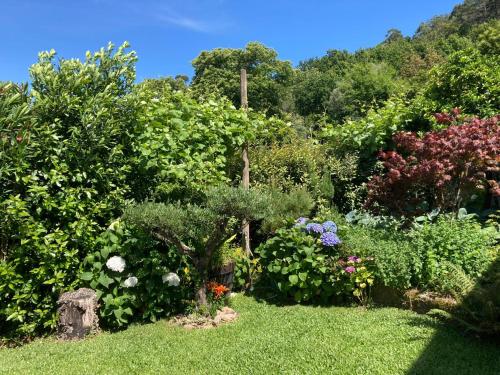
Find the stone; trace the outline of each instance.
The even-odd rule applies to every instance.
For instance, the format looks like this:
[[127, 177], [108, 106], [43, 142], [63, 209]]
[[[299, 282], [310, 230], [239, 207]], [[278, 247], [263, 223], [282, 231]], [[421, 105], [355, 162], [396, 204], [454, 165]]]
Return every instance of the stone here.
[[453, 311], [456, 307], [458, 303], [452, 296], [444, 295], [434, 292], [422, 292], [416, 289], [411, 289], [405, 292], [405, 296], [406, 300], [403, 304], [403, 306], [418, 313], [425, 314], [429, 312], [430, 310], [435, 309], [443, 310], [449, 312]]
[[58, 309], [59, 320], [57, 329], [58, 337], [63, 340], [81, 339], [89, 334], [97, 333], [99, 331], [98, 304], [98, 299], [95, 291], [87, 288], [81, 288], [75, 291], [63, 293], [57, 302], [59, 306]]
[[171, 321], [173, 324], [181, 326], [187, 329], [206, 329], [216, 327], [226, 323], [234, 321], [238, 317], [238, 313], [232, 309], [228, 307], [224, 307], [220, 310], [218, 310], [214, 318], [212, 318], [209, 316], [199, 316], [195, 315], [183, 316], [181, 315], [176, 317]]

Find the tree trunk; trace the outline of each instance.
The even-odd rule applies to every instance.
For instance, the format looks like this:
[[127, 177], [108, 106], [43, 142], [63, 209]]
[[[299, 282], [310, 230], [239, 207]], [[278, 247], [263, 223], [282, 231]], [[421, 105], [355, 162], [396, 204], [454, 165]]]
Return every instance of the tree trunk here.
[[57, 302], [59, 306], [58, 311], [59, 316], [58, 327], [58, 337], [64, 340], [79, 339], [90, 333], [94, 333], [99, 331], [98, 305], [98, 299], [95, 291], [87, 288], [82, 288], [75, 291], [63, 293]]
[[202, 257], [203, 258], [198, 258], [192, 260], [196, 269], [200, 278], [200, 284], [196, 291], [196, 296], [195, 294], [196, 301], [198, 306], [205, 306], [208, 304], [207, 297], [207, 292], [206, 288], [208, 280], [208, 260]]
[[206, 282], [205, 279], [199, 287], [196, 293], [196, 301], [198, 306], [206, 306], [207, 304], [206, 286]]
[[[248, 156], [248, 141], [243, 146], [242, 155], [243, 165], [244, 163], [242, 174], [242, 185], [244, 189], [249, 189], [250, 179], [250, 168]], [[240, 76], [241, 108], [246, 111], [248, 108], [247, 85], [247, 74], [246, 69], [241, 69]], [[243, 247], [247, 256], [251, 256], [252, 255], [250, 243], [250, 227], [248, 222], [245, 219], [242, 224], [242, 233]]]

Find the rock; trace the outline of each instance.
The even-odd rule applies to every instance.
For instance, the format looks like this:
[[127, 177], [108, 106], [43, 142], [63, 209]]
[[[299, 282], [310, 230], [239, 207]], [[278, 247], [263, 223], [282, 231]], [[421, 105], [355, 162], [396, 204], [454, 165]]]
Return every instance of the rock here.
[[450, 312], [457, 306], [457, 301], [453, 297], [444, 295], [434, 292], [421, 292], [416, 289], [411, 289], [407, 291], [406, 290], [405, 295], [406, 300], [403, 305], [403, 306], [412, 310], [418, 313], [424, 314], [429, 312], [430, 310], [437, 309]]
[[72, 292], [67, 292], [62, 294], [57, 302], [59, 306], [58, 310], [59, 318], [57, 330], [59, 338], [63, 340], [80, 339], [89, 334], [99, 332], [99, 321], [97, 311], [99, 305], [96, 292], [91, 289], [86, 288], [82, 288]]
[[170, 321], [175, 324], [183, 327], [187, 329], [206, 329], [216, 327], [225, 323], [233, 321], [238, 317], [238, 314], [232, 309], [228, 307], [224, 307], [220, 310], [218, 310], [216, 316], [212, 318], [208, 316], [199, 316], [195, 315], [183, 316], [177, 316]]

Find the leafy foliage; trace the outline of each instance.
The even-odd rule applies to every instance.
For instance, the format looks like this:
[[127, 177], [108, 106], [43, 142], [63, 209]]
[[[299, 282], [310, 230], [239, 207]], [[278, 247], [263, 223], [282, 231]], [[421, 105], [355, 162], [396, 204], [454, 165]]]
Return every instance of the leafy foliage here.
[[274, 236], [257, 249], [260, 259], [264, 280], [270, 281], [283, 297], [290, 297], [299, 302], [321, 302], [326, 303], [339, 298], [345, 297], [349, 299], [356, 298], [361, 304], [367, 304], [369, 297], [369, 290], [374, 281], [374, 274], [371, 265], [372, 258], [363, 259], [351, 255], [345, 260], [341, 258], [338, 246], [342, 242], [336, 234], [337, 225], [331, 221], [327, 221], [322, 224], [308, 221], [304, 218], [300, 218], [293, 227], [279, 229]]
[[263, 122], [261, 118], [252, 121], [246, 113], [237, 110], [227, 101], [210, 101], [200, 104], [184, 93], [167, 91], [158, 98], [155, 91], [144, 89], [141, 93], [141, 98], [145, 103], [139, 115], [139, 122], [135, 131], [137, 135], [134, 140], [133, 147], [137, 156], [136, 165], [134, 195], [139, 199], [154, 197], [161, 199], [177, 199], [194, 195], [199, 195], [204, 188], [229, 181], [228, 169], [231, 159], [236, 157], [242, 144], [255, 135], [258, 126], [262, 126]]
[[415, 253], [421, 260], [422, 269], [417, 270], [415, 281], [423, 288], [430, 287], [440, 278], [446, 275], [447, 270], [446, 266], [447, 262], [459, 267], [468, 275], [474, 279], [478, 279], [488, 268], [493, 260], [491, 250], [495, 242], [496, 232], [493, 228], [482, 229], [480, 225], [474, 220], [468, 219], [459, 220], [442, 214], [434, 224], [425, 223], [421, 229], [416, 229], [408, 235], [412, 238], [411, 244]]
[[466, 295], [461, 298], [458, 308], [454, 311], [454, 315], [468, 330], [485, 335], [496, 336], [500, 335], [500, 299], [498, 293], [500, 286], [500, 275], [499, 258], [497, 257], [495, 261], [491, 263], [489, 268]]
[[385, 105], [377, 110], [369, 110], [364, 118], [357, 120], [348, 120], [344, 124], [337, 126], [326, 126], [323, 130], [322, 137], [333, 147], [344, 152], [359, 152], [361, 157], [364, 159], [370, 158], [375, 153], [389, 145], [393, 134], [406, 128], [411, 119], [411, 115], [407, 111], [408, 103], [403, 97], [393, 97], [385, 103]]
[[361, 62], [351, 66], [345, 75], [338, 83], [336, 88], [330, 94], [327, 110], [331, 118], [335, 120], [342, 120], [345, 116], [354, 117], [359, 117], [363, 111], [371, 107], [377, 107], [387, 100], [396, 90], [397, 86], [395, 78], [396, 73], [393, 68], [384, 63], [369, 63]]
[[391, 287], [399, 290], [403, 290], [416, 285], [416, 276], [421, 268], [421, 260], [412, 248], [411, 243], [403, 234], [397, 234], [397, 230], [386, 228], [375, 228], [360, 222], [357, 224], [349, 224], [342, 227], [342, 233], [343, 243], [342, 252], [345, 254], [353, 254], [362, 257], [373, 257], [374, 272], [375, 280], [379, 284]]
[[198, 284], [197, 300], [199, 305], [206, 305], [206, 285], [208, 281], [209, 271], [213, 258], [217, 251], [234, 233], [243, 220], [249, 221], [263, 218], [268, 211], [269, 199], [265, 194], [241, 188], [230, 188], [222, 186], [207, 190], [206, 199], [202, 205], [188, 205], [155, 203], [146, 203], [127, 209], [124, 217], [125, 221], [140, 228], [166, 243], [176, 247], [180, 255], [188, 256], [197, 272]]
[[224, 49], [220, 48], [210, 51], [203, 51], [193, 62], [195, 73], [192, 85], [195, 96], [200, 97], [206, 97], [215, 92], [227, 97], [238, 108], [240, 104], [240, 69], [245, 68], [248, 74], [248, 88], [249, 106], [254, 109], [272, 114], [280, 113], [280, 96], [294, 74], [290, 62], [277, 60], [277, 52], [257, 42], [251, 42], [243, 49]]
[[[115, 221], [107, 230], [100, 235], [96, 242], [96, 251], [89, 253], [84, 260], [83, 271], [80, 275], [81, 283], [96, 290], [100, 305], [100, 317], [102, 325], [108, 328], [116, 328], [125, 326], [135, 321], [154, 321], [171, 314], [183, 311], [185, 301], [191, 299], [193, 287], [187, 262], [172, 248], [165, 248], [157, 241], [132, 228], [127, 228], [123, 222]], [[119, 257], [124, 260], [125, 265], [124, 270], [114, 270], [107, 264], [112, 257]], [[165, 278], [171, 272], [180, 275], [181, 285], [169, 285]]]
[[283, 228], [277, 231], [275, 236], [257, 249], [263, 269], [264, 276], [273, 282], [275, 286], [283, 295], [292, 297], [298, 302], [321, 299], [326, 300], [334, 294], [333, 278], [328, 266], [329, 256], [333, 255], [332, 249], [324, 248], [317, 243], [318, 239], [305, 233], [302, 228], [295, 228], [287, 229]]
[[469, 48], [452, 54], [445, 63], [435, 67], [431, 72], [421, 94], [422, 98], [416, 98], [421, 102], [420, 106], [428, 113], [441, 112], [449, 108], [459, 107], [466, 113], [486, 117], [497, 115], [500, 107], [500, 64], [497, 58], [491, 55], [481, 53], [476, 49]]
[[0, 195], [2, 250], [6, 254], [0, 264], [0, 329], [3, 334], [27, 336], [53, 329], [56, 322], [56, 301], [60, 293], [78, 285], [77, 275], [83, 258], [95, 243], [95, 239], [102, 230], [120, 211], [129, 190], [126, 181], [130, 168], [127, 156], [131, 149], [128, 130], [133, 122], [135, 108], [131, 95], [135, 73], [134, 69], [135, 53], [125, 53], [126, 44], [116, 50], [111, 45], [94, 54], [87, 53], [85, 61], [60, 59], [57, 63], [54, 51], [40, 53], [39, 62], [31, 67], [32, 86], [31, 97], [24, 91], [8, 85], [0, 90], [1, 178]]
[[375, 176], [370, 182], [367, 206], [372, 206], [376, 203], [381, 204], [395, 214], [412, 216], [438, 207], [443, 211], [456, 210], [466, 204], [479, 189], [490, 188], [492, 195], [498, 195], [499, 191], [498, 184], [494, 181], [487, 181], [487, 173], [497, 171], [499, 167], [497, 158], [499, 141], [498, 117], [494, 117], [488, 120], [475, 120], [459, 126], [451, 126], [444, 130], [426, 133], [422, 139], [413, 133], [398, 133], [393, 138], [399, 151], [382, 152], [380, 155], [388, 172], [383, 176]]
[[[302, 139], [296, 135], [285, 142], [274, 142], [268, 145], [254, 147], [249, 154], [252, 160], [251, 181], [255, 186], [267, 186], [285, 192], [292, 192], [297, 195], [302, 190], [309, 192], [316, 204], [328, 204], [332, 202], [349, 205], [355, 198], [355, 188], [354, 180], [357, 175], [357, 157], [353, 154], [347, 154], [342, 157], [331, 155], [327, 147], [312, 139]], [[297, 212], [294, 217], [307, 216], [307, 212]], [[307, 202], [307, 198], [302, 198], [302, 202]]]

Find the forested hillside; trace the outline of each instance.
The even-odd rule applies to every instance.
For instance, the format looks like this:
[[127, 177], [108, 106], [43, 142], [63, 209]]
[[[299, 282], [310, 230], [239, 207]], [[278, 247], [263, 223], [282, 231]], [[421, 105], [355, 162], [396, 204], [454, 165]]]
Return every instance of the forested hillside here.
[[[472, 71], [452, 88], [433, 87], [430, 77], [438, 75], [444, 78], [460, 59], [455, 53], [460, 52], [470, 56], [468, 61], [461, 61], [473, 70], [489, 64], [493, 69], [492, 74], [496, 73], [497, 66], [493, 60], [499, 53], [500, 24], [498, 2], [494, 0], [466, 0], [463, 4], [457, 5], [449, 15], [440, 15], [422, 23], [413, 36], [405, 36], [397, 29], [388, 30], [385, 40], [372, 48], [362, 49], [352, 53], [345, 50], [328, 50], [324, 56], [310, 58], [303, 61], [294, 69], [289, 62], [279, 60], [276, 52], [257, 42], [250, 43], [243, 49], [218, 49], [202, 52], [193, 62], [195, 73], [191, 86], [195, 96], [202, 97], [210, 93], [217, 92], [230, 98], [235, 105], [239, 106], [238, 69], [247, 68], [249, 72], [249, 100], [252, 108], [274, 114], [290, 114], [302, 116], [312, 121], [323, 118], [330, 122], [339, 123], [346, 119], [363, 117], [369, 108], [377, 108], [383, 105], [388, 98], [402, 96], [411, 99], [420, 95], [429, 98], [438, 94], [442, 97], [444, 106], [433, 106], [435, 111], [445, 109], [447, 104], [463, 106], [461, 102], [453, 103], [452, 98], [462, 89], [461, 85], [475, 85]], [[491, 110], [478, 108], [472, 103], [467, 103], [466, 110], [472, 114], [491, 114]], [[478, 88], [480, 96], [485, 89]], [[433, 67], [442, 67], [436, 69], [428, 74]], [[495, 100], [492, 94], [490, 100]]]

